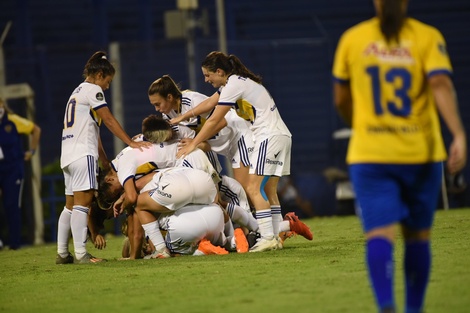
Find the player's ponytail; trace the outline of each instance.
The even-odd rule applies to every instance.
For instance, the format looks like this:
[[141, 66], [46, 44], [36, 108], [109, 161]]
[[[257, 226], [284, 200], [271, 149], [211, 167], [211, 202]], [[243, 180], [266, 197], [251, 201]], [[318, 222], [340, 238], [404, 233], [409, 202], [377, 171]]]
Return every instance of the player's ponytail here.
[[399, 43], [399, 33], [403, 25], [406, 18], [406, 12], [405, 5], [404, 1], [400, 0], [382, 0], [381, 3], [379, 18], [380, 18], [380, 25], [381, 31], [385, 37], [387, 43], [394, 41]]
[[114, 76], [115, 72], [115, 68], [109, 61], [105, 52], [103, 51], [97, 51], [90, 57], [85, 66], [83, 73], [83, 77], [85, 78], [89, 76], [94, 76], [98, 74], [98, 73], [102, 73], [103, 77]]
[[256, 75], [249, 70], [235, 55], [227, 55], [219, 51], [213, 51], [207, 55], [203, 62], [202, 62], [201, 66], [212, 72], [216, 72], [218, 68], [221, 69], [228, 75], [235, 74], [243, 77], [247, 77], [258, 83], [261, 83], [261, 77]]
[[181, 97], [182, 93], [179, 87], [169, 75], [163, 75], [162, 77], [154, 81], [150, 86], [148, 90], [148, 95], [150, 96], [158, 94], [159, 95], [164, 98], [166, 98], [170, 93], [173, 97], [177, 98]]

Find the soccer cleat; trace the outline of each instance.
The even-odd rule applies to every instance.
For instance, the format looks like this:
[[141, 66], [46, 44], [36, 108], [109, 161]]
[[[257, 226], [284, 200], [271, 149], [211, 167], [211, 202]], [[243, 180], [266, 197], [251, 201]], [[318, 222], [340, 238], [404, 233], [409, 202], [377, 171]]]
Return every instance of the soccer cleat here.
[[256, 244], [251, 248], [250, 248], [249, 252], [260, 252], [272, 250], [275, 250], [279, 248], [277, 239], [274, 235], [271, 239], [267, 239], [262, 237], [258, 239]]
[[246, 236], [246, 240], [247, 238], [249, 248], [253, 247], [256, 243], [259, 238], [261, 238], [261, 236], [258, 232], [254, 231], [250, 231]]
[[76, 262], [76, 263], [81, 264], [93, 264], [107, 262], [107, 260], [106, 259], [98, 258], [93, 256], [89, 253], [86, 253], [81, 259], [77, 259]]
[[210, 241], [206, 239], [202, 239], [199, 243], [198, 248], [198, 250], [205, 254], [206, 255], [216, 254], [217, 255], [224, 255], [229, 253], [226, 249], [218, 246], [214, 246]]
[[246, 237], [242, 229], [240, 228], [236, 228], [234, 231], [235, 242], [236, 246], [237, 253], [244, 253], [248, 252], [249, 248], [249, 245]]
[[278, 236], [275, 236], [275, 237], [277, 241], [277, 249], [280, 250], [284, 248], [283, 244], [283, 240]]
[[156, 250], [151, 253], [151, 254], [144, 256], [144, 259], [161, 259], [170, 258], [171, 256], [171, 254], [169, 250], [165, 247], [163, 250], [159, 251]]
[[290, 230], [296, 233], [297, 234], [302, 236], [309, 240], [313, 240], [313, 235], [309, 228], [305, 223], [301, 222], [294, 212], [290, 212], [285, 215], [284, 220], [289, 220]]
[[65, 257], [64, 258], [59, 255], [61, 254], [57, 254], [56, 259], [56, 264], [70, 264], [74, 263], [74, 256], [73, 258], [72, 254], [68, 253], [69, 254]]

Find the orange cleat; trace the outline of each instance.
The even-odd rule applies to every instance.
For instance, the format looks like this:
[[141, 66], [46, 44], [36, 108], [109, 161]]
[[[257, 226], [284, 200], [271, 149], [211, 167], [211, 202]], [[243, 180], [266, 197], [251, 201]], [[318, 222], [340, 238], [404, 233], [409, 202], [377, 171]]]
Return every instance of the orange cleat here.
[[206, 239], [202, 239], [199, 243], [198, 248], [198, 250], [205, 254], [206, 255], [216, 254], [217, 255], [224, 255], [229, 253], [226, 249], [218, 246], [214, 246], [210, 241]]
[[240, 228], [236, 228], [234, 231], [235, 242], [236, 246], [237, 253], [244, 253], [248, 252], [249, 248], [248, 242], [246, 237], [242, 229]]
[[307, 225], [299, 220], [299, 219], [295, 214], [294, 212], [290, 212], [285, 215], [284, 220], [289, 220], [290, 230], [296, 233], [297, 234], [302, 236], [309, 240], [313, 240], [313, 235], [311, 231]]

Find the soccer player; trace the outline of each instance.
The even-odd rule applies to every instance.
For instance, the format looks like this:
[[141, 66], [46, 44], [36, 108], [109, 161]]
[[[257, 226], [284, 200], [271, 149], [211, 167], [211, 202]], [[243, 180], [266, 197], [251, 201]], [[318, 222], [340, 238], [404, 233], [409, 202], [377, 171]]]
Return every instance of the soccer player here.
[[198, 149], [183, 159], [176, 160], [177, 145], [180, 138], [194, 137], [194, 131], [182, 125], [170, 125], [168, 121], [154, 115], [150, 115], [142, 121], [142, 136], [135, 139], [151, 142], [151, 146], [143, 151], [126, 147], [111, 162], [111, 167], [107, 170], [100, 172], [98, 201], [103, 208], [107, 208], [115, 202], [122, 194], [122, 198], [119, 202], [120, 210], [127, 212], [131, 253], [131, 259], [138, 257], [143, 234], [140, 223], [134, 212], [138, 194], [144, 183], [140, 182], [141, 187], [137, 189], [136, 184], [138, 179], [156, 170], [179, 166], [198, 168], [211, 174], [214, 179], [214, 183], [218, 183], [220, 179], [218, 174], [209, 161], [205, 153]]
[[69, 233], [71, 228], [76, 258], [79, 263], [95, 263], [103, 261], [103, 259], [93, 257], [86, 249], [88, 214], [97, 185], [98, 157], [104, 167], [110, 166], [102, 146], [99, 131], [99, 127], [102, 121], [112, 133], [132, 148], [142, 148], [152, 144], [148, 142], [134, 142], [123, 129], [119, 123], [114, 117], [108, 107], [103, 92], [108, 89], [115, 73], [115, 68], [108, 60], [105, 52], [99, 51], [91, 56], [85, 66], [83, 74], [85, 81], [78, 86], [72, 93], [68, 101], [65, 109], [60, 162], [64, 175], [65, 183], [66, 205], [59, 218], [58, 225], [58, 242], [56, 264], [74, 263], [74, 259], [68, 250]]
[[366, 239], [366, 262], [373, 291], [380, 312], [396, 312], [396, 306], [393, 291], [394, 264], [393, 251], [397, 228], [400, 225], [404, 241], [404, 265], [406, 301], [405, 313], [422, 312], [431, 266], [430, 232], [438, 199], [446, 151], [442, 139], [438, 111], [453, 136], [446, 165], [452, 174], [463, 168], [466, 162], [466, 136], [459, 114], [455, 92], [450, 76], [452, 71], [443, 36], [437, 29], [406, 16], [408, 0], [375, 0], [376, 17], [363, 22], [346, 31], [342, 36], [337, 47], [333, 68], [335, 105], [346, 122], [352, 126], [352, 136], [349, 143], [347, 158], [349, 169], [360, 211], [360, 215]]
[[[20, 248], [21, 244], [21, 230], [22, 226], [21, 219], [21, 204], [24, 174], [24, 162], [29, 161], [37, 149], [40, 141], [41, 129], [34, 122], [16, 115], [13, 111], [9, 109], [4, 100], [0, 97], [0, 195], [3, 201], [3, 206], [8, 224], [8, 231], [9, 237], [8, 244], [10, 249], [15, 250]], [[27, 151], [23, 151], [23, 139], [21, 135], [27, 135], [31, 141], [31, 149]]]
[[[165, 118], [170, 119], [171, 124], [182, 124], [192, 128], [198, 132], [209, 117], [213, 109], [217, 103], [218, 94], [209, 98], [205, 95], [192, 91], [187, 90], [181, 91], [170, 76], [165, 75], [152, 83], [148, 91], [149, 100], [156, 110], [162, 113]], [[214, 129], [214, 135], [206, 140], [212, 151], [225, 157], [231, 164], [234, 178], [246, 188], [249, 171], [249, 159], [254, 147], [252, 133], [246, 121], [241, 118], [232, 110], [226, 114], [226, 115]], [[183, 147], [193, 140], [187, 138], [180, 141], [180, 147]], [[221, 168], [213, 164], [216, 169], [220, 172]], [[208, 157], [212, 160], [211, 156]]]
[[261, 78], [253, 73], [234, 55], [227, 55], [217, 50], [208, 54], [202, 64], [202, 70], [206, 82], [219, 89], [214, 95], [218, 100], [218, 104], [193, 141], [179, 150], [178, 157], [185, 155], [194, 149], [198, 143], [215, 135], [214, 129], [234, 106], [238, 115], [250, 123], [255, 145], [254, 150], [250, 157], [250, 166], [248, 183], [244, 186], [250, 200], [255, 208], [261, 237], [249, 252], [255, 252], [278, 249], [281, 245], [278, 235], [279, 231], [279, 224], [282, 220], [281, 210], [277, 193], [277, 185], [280, 176], [290, 175], [291, 134], [281, 117], [275, 103], [268, 91], [261, 83]]

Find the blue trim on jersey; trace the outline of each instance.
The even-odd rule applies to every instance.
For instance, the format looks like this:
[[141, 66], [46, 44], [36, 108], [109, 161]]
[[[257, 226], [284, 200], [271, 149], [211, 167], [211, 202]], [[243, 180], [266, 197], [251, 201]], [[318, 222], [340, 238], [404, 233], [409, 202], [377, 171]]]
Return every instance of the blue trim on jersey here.
[[261, 143], [259, 149], [258, 157], [256, 167], [256, 171], [255, 171], [257, 175], [263, 175], [264, 173], [264, 169], [266, 158], [267, 153], [268, 139], [266, 139], [262, 142]]
[[237, 104], [233, 102], [218, 102], [219, 105], [230, 106], [237, 106]]
[[87, 155], [87, 166], [89, 183], [90, 189], [97, 189], [96, 182], [97, 181], [95, 177], [96, 175], [96, 164], [95, 159], [93, 156]]
[[413, 230], [429, 229], [432, 225], [435, 210], [437, 207], [440, 191], [443, 167], [443, 162], [421, 164], [350, 164], [349, 170], [359, 208], [359, 214], [361, 218], [364, 231], [367, 232], [375, 228], [386, 226], [396, 223], [400, 223]]
[[342, 84], [349, 84], [350, 80], [348, 79], [341, 79], [337, 77], [333, 76], [332, 78], [334, 83], [335, 82]]
[[122, 186], [124, 186], [127, 181], [128, 180], [132, 178], [133, 179], [134, 179], [134, 175], [131, 175], [129, 176], [123, 181]]
[[238, 148], [240, 155], [240, 159], [241, 163], [245, 166], [250, 166], [250, 164], [249, 155], [244, 136], [240, 136], [242, 137], [238, 140]]
[[435, 75], [442, 74], [449, 75], [447, 76], [452, 76], [452, 72], [450, 70], [446, 69], [440, 69], [438, 70], [434, 70], [430, 72], [427, 74], [427, 78], [429, 78]]
[[93, 108], [94, 111], [95, 109], [95, 111], [104, 107], [107, 107], [107, 103], [105, 103], [101, 105]]

